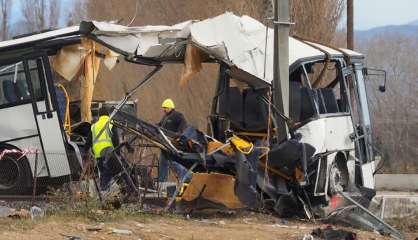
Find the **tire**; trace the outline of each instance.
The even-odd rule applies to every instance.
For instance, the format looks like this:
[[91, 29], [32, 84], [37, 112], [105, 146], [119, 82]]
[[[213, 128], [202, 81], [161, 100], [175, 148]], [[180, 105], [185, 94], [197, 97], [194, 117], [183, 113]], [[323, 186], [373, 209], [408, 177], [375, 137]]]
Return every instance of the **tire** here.
[[333, 195], [339, 192], [340, 191], [346, 191], [348, 187], [349, 183], [349, 175], [346, 163], [347, 163], [345, 156], [341, 153], [338, 153], [334, 162], [331, 164], [329, 176], [329, 187], [328, 191]]
[[[27, 158], [25, 157], [20, 158], [20, 153], [9, 153], [4, 155], [2, 159], [0, 159], [0, 195], [18, 195], [29, 194], [32, 183], [32, 175], [30, 166]], [[17, 149], [10, 146], [0, 146], [0, 152], [3, 152], [3, 150], [10, 150]]]

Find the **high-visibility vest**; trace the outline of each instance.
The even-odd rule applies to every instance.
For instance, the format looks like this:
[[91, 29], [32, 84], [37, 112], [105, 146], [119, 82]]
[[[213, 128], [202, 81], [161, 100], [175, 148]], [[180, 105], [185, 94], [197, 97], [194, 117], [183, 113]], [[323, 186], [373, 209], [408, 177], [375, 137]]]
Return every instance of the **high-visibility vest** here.
[[92, 136], [92, 140], [93, 146], [92, 146], [94, 157], [97, 158], [104, 157], [100, 154], [103, 149], [104, 149], [108, 147], [112, 147], [113, 149], [113, 145], [111, 135], [111, 130], [113, 126], [110, 122], [107, 129], [102, 133], [98, 139], [97, 138], [100, 132], [106, 125], [109, 120], [109, 116], [100, 116], [99, 120], [94, 124], [91, 127]]

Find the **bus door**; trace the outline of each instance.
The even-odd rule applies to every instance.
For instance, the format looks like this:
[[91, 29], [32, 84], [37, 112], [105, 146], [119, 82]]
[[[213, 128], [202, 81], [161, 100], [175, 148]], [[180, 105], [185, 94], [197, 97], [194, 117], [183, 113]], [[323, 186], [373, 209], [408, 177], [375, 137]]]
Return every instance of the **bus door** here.
[[30, 88], [34, 97], [40, 94], [33, 91], [41, 91], [42, 99], [34, 99], [33, 110], [35, 116], [40, 137], [41, 144], [43, 148], [48, 170], [50, 177], [58, 177], [71, 174], [69, 163], [64, 142], [66, 138], [59, 119], [57, 106], [54, 103], [55, 95], [52, 74], [47, 56], [44, 56], [27, 60], [25, 66], [25, 71], [29, 73], [28, 82], [30, 85], [38, 83], [41, 86], [30, 86]]

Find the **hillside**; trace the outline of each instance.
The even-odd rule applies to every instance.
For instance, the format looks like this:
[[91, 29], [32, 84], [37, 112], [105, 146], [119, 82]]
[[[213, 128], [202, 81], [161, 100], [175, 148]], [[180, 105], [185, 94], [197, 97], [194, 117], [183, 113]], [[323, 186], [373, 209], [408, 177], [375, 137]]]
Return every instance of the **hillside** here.
[[418, 20], [417, 20], [404, 25], [390, 25], [372, 28], [367, 30], [364, 30], [356, 31], [356, 37], [360, 40], [367, 39], [378, 36], [383, 36], [389, 34], [397, 34], [402, 35], [408, 37], [418, 37]]

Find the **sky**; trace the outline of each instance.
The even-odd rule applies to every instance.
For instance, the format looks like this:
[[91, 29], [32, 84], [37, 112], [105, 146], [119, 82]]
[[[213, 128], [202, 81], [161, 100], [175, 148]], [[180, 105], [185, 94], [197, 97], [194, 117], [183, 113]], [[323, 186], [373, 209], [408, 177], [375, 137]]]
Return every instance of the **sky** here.
[[418, 0], [354, 0], [354, 28], [357, 30], [366, 30], [375, 27], [387, 25], [400, 25], [408, 23], [418, 19]]

